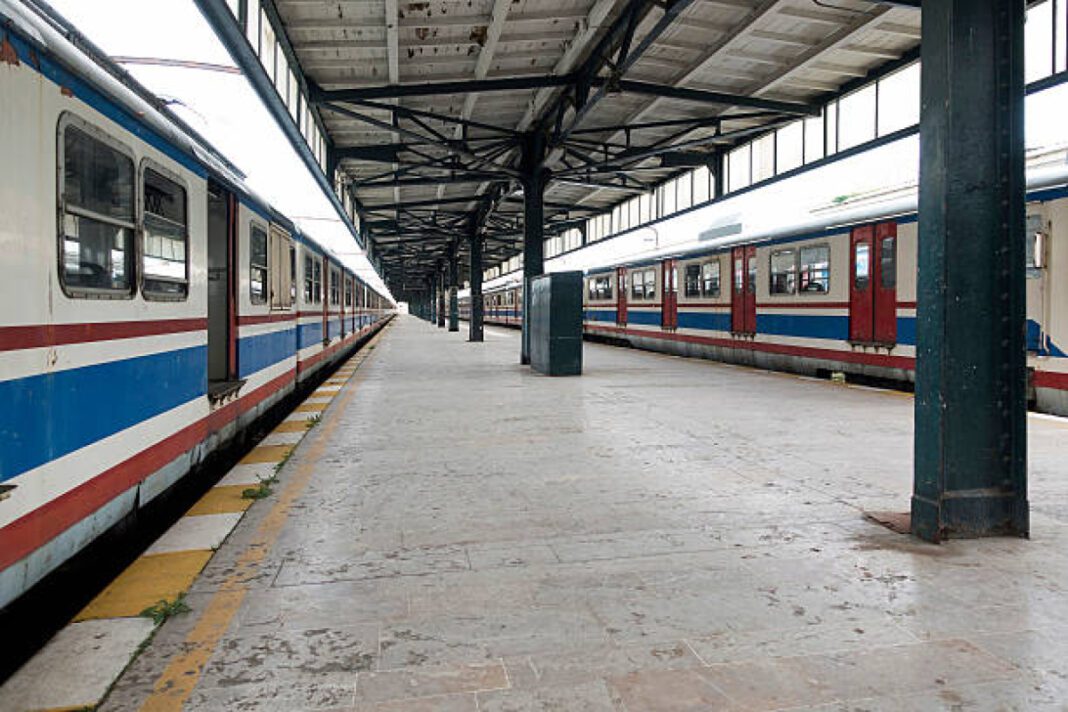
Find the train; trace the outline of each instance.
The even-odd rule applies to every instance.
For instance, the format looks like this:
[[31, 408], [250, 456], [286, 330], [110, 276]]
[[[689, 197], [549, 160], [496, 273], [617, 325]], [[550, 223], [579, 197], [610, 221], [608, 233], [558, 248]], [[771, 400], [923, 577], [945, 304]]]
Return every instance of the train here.
[[[725, 209], [714, 203], [662, 221], [656, 228], [679, 245], [651, 252], [649, 256], [590, 266], [584, 270], [583, 325], [584, 337], [650, 350], [816, 376], [838, 374], [864, 382], [907, 386], [914, 381], [917, 273], [917, 193], [914, 185], [893, 187], [820, 206], [795, 223], [747, 229], [734, 213], [724, 225]], [[1040, 411], [1068, 417], [1068, 165], [1064, 149], [1052, 149], [1029, 157], [1026, 221], [1027, 344], [1031, 407]], [[522, 323], [522, 283], [508, 276], [483, 292], [485, 323], [516, 327]], [[459, 304], [464, 319], [470, 314], [470, 294], [463, 294]]]
[[214, 453], [246, 437], [258, 421], [307, 389], [393, 317], [395, 305], [249, 188], [240, 172], [220, 153], [54, 12], [30, 2], [0, 0], [0, 280], [5, 298], [0, 306], [0, 610], [103, 534], [167, 492]]

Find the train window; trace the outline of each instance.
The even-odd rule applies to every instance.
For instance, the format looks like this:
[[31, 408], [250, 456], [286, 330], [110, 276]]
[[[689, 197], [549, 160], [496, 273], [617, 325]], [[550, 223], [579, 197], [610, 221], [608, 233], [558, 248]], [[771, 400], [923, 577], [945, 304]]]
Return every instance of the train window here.
[[314, 287], [313, 276], [313, 257], [306, 254], [304, 262], [304, 301], [309, 304], [314, 303], [313, 291]]
[[611, 277], [608, 276], [600, 278], [600, 280], [602, 287], [602, 298], [608, 300], [613, 299], [613, 281]]
[[856, 291], [862, 291], [867, 289], [870, 279], [870, 269], [871, 247], [869, 243], [865, 242], [859, 242], [855, 244], [855, 268], [854, 281]]
[[734, 261], [734, 294], [742, 294], [744, 285], [744, 266], [742, 257], [737, 257]]
[[134, 287], [135, 180], [133, 160], [114, 146], [71, 124], [71, 119], [61, 126], [63, 164], [60, 192], [61, 258], [60, 282], [70, 296], [132, 296]]
[[825, 294], [829, 292], [830, 270], [830, 247], [826, 244], [802, 247], [799, 253], [800, 268], [799, 272], [800, 284], [800, 292], [807, 294]]
[[770, 256], [770, 275], [769, 292], [773, 295], [788, 295], [796, 293], [797, 283], [797, 251], [791, 248], [772, 252]]
[[645, 291], [644, 288], [644, 272], [639, 271], [632, 273], [631, 280], [631, 296], [635, 299], [643, 299]]
[[755, 294], [756, 290], [757, 276], [757, 260], [751, 257], [748, 261], [748, 280], [746, 290], [749, 294]]
[[272, 309], [287, 309], [292, 306], [295, 296], [294, 278], [295, 264], [295, 255], [291, 239], [285, 231], [276, 225], [271, 225], [269, 238], [270, 250], [268, 259], [270, 286], [270, 301]]
[[883, 237], [880, 244], [880, 279], [881, 287], [885, 289], [891, 289], [896, 288], [896, 237], [892, 236]]
[[1033, 214], [1026, 217], [1026, 256], [1027, 278], [1036, 279], [1042, 277], [1042, 270], [1045, 266], [1044, 254], [1045, 248], [1045, 234], [1043, 230], [1043, 219], [1041, 215]]
[[720, 263], [718, 259], [714, 261], [704, 263], [701, 267], [701, 291], [703, 296], [718, 298], [721, 292]]
[[689, 297], [697, 297], [701, 295], [701, 265], [697, 264], [686, 265], [685, 271], [684, 288], [684, 296]]
[[151, 169], [145, 169], [142, 176], [143, 204], [142, 268], [143, 278], [142, 291], [146, 299], [184, 299], [188, 292], [188, 266], [187, 194], [182, 186]]
[[587, 298], [592, 301], [598, 298], [596, 292], [596, 288], [597, 280], [593, 278], [587, 278], [586, 282], [587, 286]]
[[315, 258], [312, 262], [313, 287], [312, 294], [313, 300], [315, 304], [320, 304], [323, 298], [322, 279], [322, 260]]
[[330, 272], [330, 304], [335, 306], [340, 304], [340, 276], [338, 271], [332, 269]]
[[352, 284], [351, 280], [347, 279], [345, 281], [345, 301], [344, 305], [351, 308], [353, 295]]
[[656, 299], [656, 273], [655, 269], [647, 269], [645, 272], [645, 299]]
[[291, 241], [288, 247], [289, 252], [290, 278], [289, 290], [290, 298], [289, 306], [292, 306], [297, 300], [296, 292], [297, 288], [296, 257], [296, 250]]
[[250, 228], [249, 246], [250, 264], [250, 299], [252, 304], [265, 304], [267, 300], [268, 258], [268, 240], [267, 233], [259, 224], [251, 223]]

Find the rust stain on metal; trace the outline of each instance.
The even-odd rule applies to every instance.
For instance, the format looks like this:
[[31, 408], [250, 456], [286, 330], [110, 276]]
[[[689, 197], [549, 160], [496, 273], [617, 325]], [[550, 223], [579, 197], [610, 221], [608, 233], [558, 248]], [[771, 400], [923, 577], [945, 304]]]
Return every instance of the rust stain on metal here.
[[10, 64], [14, 66], [19, 66], [20, 63], [17, 52], [6, 36], [5, 36], [0, 44], [0, 61]]
[[488, 27], [485, 25], [479, 25], [472, 28], [469, 38], [472, 41], [477, 43], [480, 47], [485, 45], [487, 37]]
[[74, 97], [73, 91], [68, 87], [64, 86], [60, 88], [60, 90], [62, 95], [68, 97]]

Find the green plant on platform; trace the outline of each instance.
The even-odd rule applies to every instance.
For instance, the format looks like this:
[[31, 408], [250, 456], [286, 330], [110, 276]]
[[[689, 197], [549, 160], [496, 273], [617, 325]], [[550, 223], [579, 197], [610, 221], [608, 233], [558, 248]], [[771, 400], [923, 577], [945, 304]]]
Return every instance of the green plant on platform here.
[[322, 413], [318, 413], [313, 416], [307, 419], [306, 425], [309, 430], [319, 424], [322, 420]]
[[181, 593], [172, 601], [162, 599], [153, 605], [148, 607], [141, 611], [140, 616], [152, 618], [155, 624], [158, 625], [175, 615], [185, 613], [191, 610], [184, 601], [185, 594]]
[[247, 488], [242, 491], [242, 498], [256, 500], [263, 499], [269, 496], [273, 491], [270, 485], [271, 482], [277, 482], [276, 478], [273, 477], [268, 479], [261, 479], [258, 484], [254, 487]]

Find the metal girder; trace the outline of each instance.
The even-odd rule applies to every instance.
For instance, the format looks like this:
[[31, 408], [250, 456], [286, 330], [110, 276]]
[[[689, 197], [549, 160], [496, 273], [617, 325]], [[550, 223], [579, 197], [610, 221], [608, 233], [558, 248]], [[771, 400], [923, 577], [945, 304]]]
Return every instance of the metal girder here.
[[327, 90], [317, 87], [312, 90], [310, 101], [317, 103], [351, 102], [377, 99], [413, 97], [507, 91], [516, 91], [552, 87], [566, 86], [573, 83], [574, 79], [571, 75], [545, 75], [536, 76], [432, 82], [416, 84], [392, 84], [369, 87]]
[[[821, 107], [804, 104], [763, 99], [748, 96], [671, 86], [640, 81], [620, 79], [613, 85], [623, 92], [629, 92], [685, 101], [760, 109], [796, 116], [820, 116]], [[607, 85], [609, 80], [597, 80]]]

